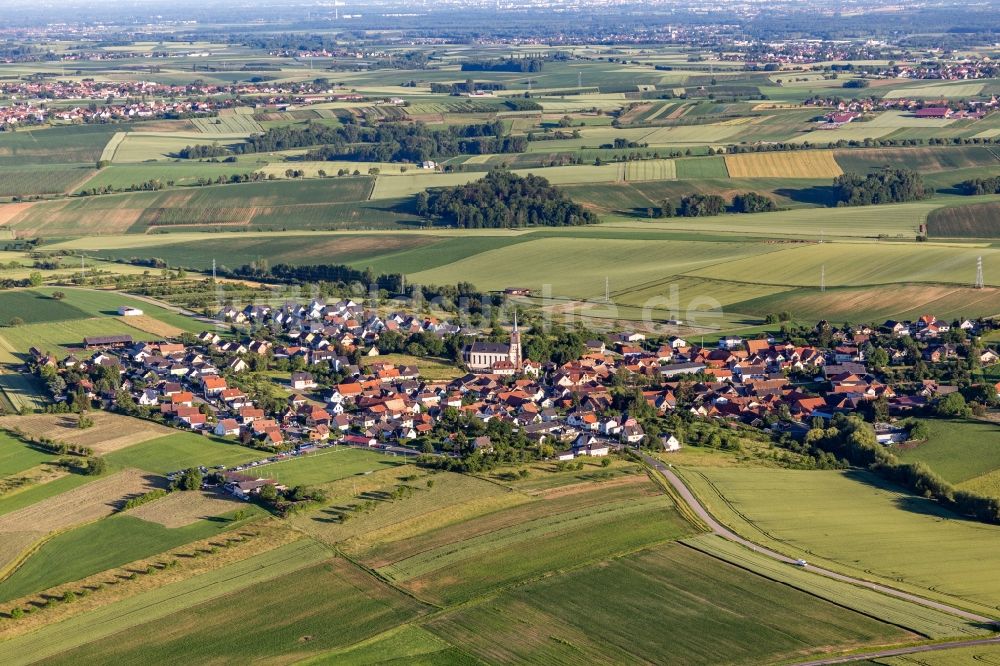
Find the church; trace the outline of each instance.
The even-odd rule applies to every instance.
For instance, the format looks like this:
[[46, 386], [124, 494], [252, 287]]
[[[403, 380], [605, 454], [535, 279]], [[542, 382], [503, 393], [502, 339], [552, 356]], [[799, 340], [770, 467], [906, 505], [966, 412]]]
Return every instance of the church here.
[[473, 372], [506, 375], [514, 375], [520, 372], [522, 368], [522, 356], [520, 335], [515, 312], [514, 324], [509, 343], [474, 342], [465, 346], [462, 351], [463, 363]]

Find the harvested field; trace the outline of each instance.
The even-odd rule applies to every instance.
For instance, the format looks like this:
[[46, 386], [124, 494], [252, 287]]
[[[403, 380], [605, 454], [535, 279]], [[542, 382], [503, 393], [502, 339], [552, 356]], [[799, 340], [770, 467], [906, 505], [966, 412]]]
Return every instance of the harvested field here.
[[645, 160], [628, 162], [626, 166], [626, 174], [625, 179], [628, 181], [675, 180], [677, 176], [674, 160], [660, 159], [662, 160]]
[[19, 202], [0, 205], [0, 226], [5, 225], [14, 220], [24, 213], [36, 203], [34, 202]]
[[147, 315], [137, 316], [118, 317], [122, 322], [129, 326], [148, 333], [166, 338], [173, 338], [179, 336], [186, 331], [177, 327]]
[[47, 437], [58, 442], [89, 447], [99, 454], [109, 453], [129, 446], [174, 433], [173, 429], [147, 421], [100, 411], [89, 414], [95, 423], [91, 428], [79, 429], [76, 415], [56, 414], [44, 414], [0, 417], [0, 427], [12, 430], [18, 429], [23, 432], [36, 437]]
[[731, 155], [725, 157], [726, 164], [730, 177], [735, 178], [833, 178], [843, 173], [830, 151], [810, 151], [808, 152], [788, 152], [754, 153]]
[[47, 462], [19, 472], [13, 475], [0, 478], [0, 496], [10, 495], [28, 488], [53, 481], [70, 473], [65, 468], [57, 464]]
[[246, 504], [225, 493], [218, 491], [192, 491], [190, 492], [173, 492], [166, 497], [140, 506], [128, 512], [134, 517], [160, 524], [168, 528], [182, 527], [203, 519], [207, 519], [242, 508]]
[[158, 478], [134, 469], [130, 469], [108, 476], [10, 513], [0, 516], [0, 533], [4, 534], [28, 531], [54, 532], [78, 524], [89, 522], [112, 514], [127, 498], [141, 494], [155, 487]]
[[45, 533], [40, 531], [5, 532], [0, 540], [0, 579], [5, 574], [8, 566], [17, 561], [23, 552], [45, 536]]

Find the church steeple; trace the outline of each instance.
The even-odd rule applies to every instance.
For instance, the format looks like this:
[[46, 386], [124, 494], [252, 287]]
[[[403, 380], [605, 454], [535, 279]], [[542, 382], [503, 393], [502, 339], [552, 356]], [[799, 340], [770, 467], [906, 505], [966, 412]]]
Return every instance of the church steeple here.
[[509, 354], [510, 362], [514, 365], [516, 370], [520, 370], [522, 366], [522, 358], [521, 343], [517, 317], [517, 312], [515, 309], [514, 316], [513, 329], [511, 335], [509, 349]]

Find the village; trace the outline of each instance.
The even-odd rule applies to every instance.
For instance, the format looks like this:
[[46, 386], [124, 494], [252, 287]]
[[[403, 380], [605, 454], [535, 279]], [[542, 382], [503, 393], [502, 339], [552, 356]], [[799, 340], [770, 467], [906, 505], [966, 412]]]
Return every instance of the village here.
[[[878, 440], [887, 445], [909, 440], [909, 425], [892, 422], [932, 409], [940, 400], [959, 391], [954, 367], [989, 366], [1000, 361], [997, 351], [970, 343], [991, 322], [967, 320], [944, 322], [928, 314], [912, 322], [887, 321], [881, 325], [836, 329], [822, 321], [811, 333], [818, 344], [796, 344], [776, 338], [722, 337], [714, 347], [702, 346], [676, 336], [658, 339], [629, 331], [587, 341], [578, 357], [563, 363], [526, 358], [516, 313], [506, 342], [489, 341], [452, 323], [398, 312], [381, 316], [348, 299], [328, 304], [318, 299], [311, 302], [224, 308], [218, 312], [219, 331], [207, 331], [183, 341], [141, 342], [128, 335], [85, 337], [79, 352], [60, 358], [33, 347], [29, 366], [47, 383], [59, 409], [100, 407], [160, 421], [178, 428], [230, 439], [273, 455], [262, 464], [334, 444], [392, 451], [400, 455], [436, 454], [460, 459], [496, 454], [485, 426], [500, 424], [537, 458], [567, 461], [579, 457], [602, 457], [626, 447], [678, 450], [684, 438], [664, 425], [671, 413], [802, 438], [820, 419], [825, 423], [838, 414], [863, 414], [875, 421]], [[390, 341], [449, 340], [457, 351], [455, 379], [421, 378], [417, 356], [410, 365], [379, 360], [380, 349]], [[234, 492], [243, 495], [268, 483], [264, 477], [248, 478], [243, 468], [231, 470]], [[259, 374], [282, 392], [263, 392], [247, 378]], [[981, 388], [982, 404], [995, 403], [999, 385]], [[135, 308], [121, 308], [123, 317], [136, 314]]]

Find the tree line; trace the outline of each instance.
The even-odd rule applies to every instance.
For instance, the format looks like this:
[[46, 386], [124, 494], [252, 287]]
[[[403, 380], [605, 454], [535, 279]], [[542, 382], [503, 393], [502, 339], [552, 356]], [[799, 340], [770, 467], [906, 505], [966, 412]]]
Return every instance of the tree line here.
[[933, 196], [933, 190], [925, 185], [920, 174], [914, 170], [894, 168], [885, 168], [863, 176], [854, 172], [847, 172], [835, 178], [833, 183], [837, 206], [857, 206], [922, 200]]
[[520, 153], [527, 149], [527, 139], [506, 135], [503, 123], [498, 121], [450, 127], [443, 129], [430, 129], [422, 123], [384, 123], [373, 127], [349, 123], [341, 127], [329, 127], [313, 123], [300, 127], [271, 128], [263, 133], [250, 136], [245, 143], [232, 144], [226, 147], [215, 145], [200, 145], [188, 146], [178, 151], [177, 156], [186, 159], [195, 159], [221, 156], [230, 152], [240, 154], [281, 151], [298, 148], [320, 146], [306, 154], [306, 160], [396, 161], [420, 162], [437, 158], [467, 154]]

